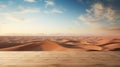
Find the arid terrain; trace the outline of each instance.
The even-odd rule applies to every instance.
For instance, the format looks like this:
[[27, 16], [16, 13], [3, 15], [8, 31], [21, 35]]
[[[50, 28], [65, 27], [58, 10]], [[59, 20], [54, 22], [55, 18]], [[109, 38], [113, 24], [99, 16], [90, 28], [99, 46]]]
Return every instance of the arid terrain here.
[[120, 51], [120, 36], [0, 36], [0, 51]]
[[116, 36], [1, 36], [0, 39], [0, 67], [120, 67], [120, 46], [120, 37]]

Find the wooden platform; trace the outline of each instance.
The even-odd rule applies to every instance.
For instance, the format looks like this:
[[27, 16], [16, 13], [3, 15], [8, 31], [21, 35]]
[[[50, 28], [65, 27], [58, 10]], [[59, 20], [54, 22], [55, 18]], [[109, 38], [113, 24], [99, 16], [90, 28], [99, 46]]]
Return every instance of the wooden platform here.
[[56, 51], [52, 52], [51, 51], [45, 52], [47, 51], [43, 51], [41, 52], [0, 52], [0, 67], [120, 67], [120, 54], [119, 50], [118, 52], [54, 52]]

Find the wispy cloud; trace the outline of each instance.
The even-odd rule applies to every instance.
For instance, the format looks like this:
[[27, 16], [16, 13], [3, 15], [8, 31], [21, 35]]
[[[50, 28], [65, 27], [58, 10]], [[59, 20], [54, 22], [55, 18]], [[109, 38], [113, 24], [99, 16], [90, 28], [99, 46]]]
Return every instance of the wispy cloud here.
[[30, 2], [31, 3], [35, 2], [35, 0], [23, 0], [26, 2]]
[[52, 13], [56, 13], [60, 14], [64, 12], [63, 11], [59, 9], [54, 8], [54, 9], [51, 10]]
[[64, 10], [56, 8], [55, 8], [48, 10], [44, 10], [43, 13], [46, 14], [50, 15], [55, 14], [60, 14], [64, 13]]
[[20, 14], [33, 13], [37, 13], [41, 12], [40, 8], [36, 8], [35, 6], [35, 8], [31, 7], [27, 7], [19, 6], [17, 10], [13, 12], [19, 14]]
[[4, 19], [9, 21], [18, 22], [22, 22], [26, 20], [25, 18], [18, 17], [12, 14], [2, 14], [4, 15]]
[[49, 6], [54, 6], [55, 4], [56, 3], [52, 0], [46, 0], [45, 3], [46, 8]]
[[119, 18], [120, 20], [120, 15], [117, 10], [116, 10], [112, 7], [102, 5], [104, 4], [99, 3], [95, 3], [95, 4], [91, 6], [91, 8], [86, 10], [86, 14], [82, 15], [79, 16], [79, 20], [86, 23], [93, 24], [93, 23], [102, 24], [102, 22], [104, 26], [104, 23], [108, 23], [106, 24], [109, 25], [114, 24], [115, 25], [119, 23], [120, 22]]
[[8, 19], [12, 21], [16, 21], [17, 22], [25, 20], [24, 18], [20, 18], [15, 16], [7, 16], [7, 20]]
[[106, 7], [99, 3], [97, 3], [93, 5], [91, 9], [87, 9], [86, 12], [86, 14], [80, 16], [79, 19], [85, 22], [88, 22], [93, 23], [91, 22], [99, 23], [104, 21], [112, 23], [118, 22], [118, 18], [117, 14], [119, 14], [115, 11], [117, 10], [113, 10], [112, 7]]
[[[56, 8], [52, 7], [51, 9], [47, 11], [46, 9], [44, 12], [46, 14], [59, 14], [63, 13], [63, 10], [59, 9], [58, 7]], [[54, 6], [55, 4], [56, 3], [52, 0], [45, 0], [45, 7], [47, 8], [49, 6]]]

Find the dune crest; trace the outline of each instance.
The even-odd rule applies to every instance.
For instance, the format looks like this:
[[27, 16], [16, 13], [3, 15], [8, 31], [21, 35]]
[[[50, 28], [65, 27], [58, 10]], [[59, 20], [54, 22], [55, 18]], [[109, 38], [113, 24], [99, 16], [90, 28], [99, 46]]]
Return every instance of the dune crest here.
[[13, 37], [8, 36], [4, 37], [5, 36], [1, 37], [0, 38], [0, 51], [120, 51], [120, 37], [112, 37], [114, 36], [105, 37], [97, 36], [99, 37], [95, 36], [97, 37], [91, 36], [87, 37], [87, 36], [82, 37], [82, 36], [77, 37], [71, 36], [64, 36], [66, 37], [59, 36], [43, 36], [45, 37], [40, 36], [36, 37], [38, 36], [11, 36]]

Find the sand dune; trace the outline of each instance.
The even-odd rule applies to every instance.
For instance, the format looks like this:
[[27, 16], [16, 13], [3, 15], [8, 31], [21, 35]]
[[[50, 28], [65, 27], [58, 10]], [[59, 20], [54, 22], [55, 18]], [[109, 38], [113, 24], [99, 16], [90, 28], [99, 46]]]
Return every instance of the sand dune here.
[[1, 37], [0, 40], [0, 51], [119, 51], [120, 49], [120, 37], [12, 37], [12, 40], [11, 37]]
[[120, 50], [120, 43], [116, 44], [112, 44], [106, 45], [102, 48], [105, 48], [103, 49], [107, 51], [114, 50]]
[[56, 43], [57, 42], [47, 41], [43, 41], [45, 42], [41, 42], [29, 43], [20, 45], [8, 47], [9, 48], [1, 48], [0, 51], [69, 51], [73, 50], [71, 51], [75, 50], [78, 51], [76, 50], [80, 51], [84, 51], [81, 49], [82, 50], [78, 49], [70, 48], [63, 47]]
[[99, 51], [103, 49], [102, 47], [93, 45], [81, 45], [80, 47], [84, 49], [84, 50], [93, 51]]

